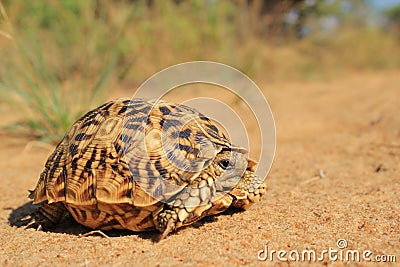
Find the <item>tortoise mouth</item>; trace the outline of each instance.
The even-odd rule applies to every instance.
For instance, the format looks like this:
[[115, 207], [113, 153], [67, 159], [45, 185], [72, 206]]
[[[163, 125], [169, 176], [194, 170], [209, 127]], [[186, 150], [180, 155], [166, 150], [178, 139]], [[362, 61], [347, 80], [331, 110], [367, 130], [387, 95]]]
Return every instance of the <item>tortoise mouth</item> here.
[[217, 186], [216, 191], [217, 193], [221, 193], [231, 195], [233, 196], [232, 190], [235, 189], [238, 182], [239, 181], [234, 181], [234, 183], [230, 184]]

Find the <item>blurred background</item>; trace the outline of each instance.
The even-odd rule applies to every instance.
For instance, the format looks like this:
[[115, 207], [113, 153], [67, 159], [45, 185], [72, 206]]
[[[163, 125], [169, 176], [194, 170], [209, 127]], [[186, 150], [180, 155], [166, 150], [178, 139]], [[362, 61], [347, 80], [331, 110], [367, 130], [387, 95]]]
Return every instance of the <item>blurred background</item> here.
[[[374, 255], [400, 255], [400, 111], [400, 0], [162, 0], [0, 0], [0, 191], [0, 253], [0, 265], [5, 266], [63, 266], [132, 266], [188, 265], [199, 266], [258, 266], [257, 251], [266, 247], [276, 250], [297, 251], [314, 249], [318, 251], [336, 247], [338, 238], [347, 240], [351, 251], [372, 251]], [[150, 76], [171, 65], [194, 60], [218, 61], [237, 68], [255, 81], [267, 99], [274, 116], [277, 133], [277, 147], [272, 168], [267, 181], [267, 193], [262, 202], [243, 213], [222, 215], [182, 230], [156, 245], [151, 241], [153, 234], [114, 233], [110, 239], [95, 237], [80, 238], [76, 235], [87, 231], [68, 220], [51, 234], [11, 227], [17, 220], [33, 211], [26, 189], [34, 189], [46, 160], [56, 144], [78, 117], [107, 100], [119, 97], [132, 97], [136, 89]], [[245, 131], [250, 140], [250, 156], [263, 167], [269, 162], [258, 158], [262, 152], [269, 156], [272, 151], [260, 138], [271, 135], [267, 128], [261, 129], [252, 116], [252, 110], [236, 96], [216, 86], [210, 86], [212, 99], [221, 101], [243, 118]], [[182, 87], [169, 95], [175, 103], [209, 94], [208, 88], [202, 84], [190, 91]], [[266, 106], [259, 96], [249, 94], [259, 109]], [[240, 126], [233, 122], [228, 134], [240, 133]], [[337, 266], [341, 264], [326, 259], [317, 265]], [[267, 265], [295, 265], [294, 261], [282, 262], [274, 261]], [[208, 109], [220, 113], [217, 104], [209, 104]]]
[[352, 72], [396, 69], [400, 67], [400, 0], [319, 0], [276, 1], [272, 0], [239, 0], [233, 1], [211, 0], [168, 0], [164, 1], [116, 0], [85, 0], [43, 1], [3, 0], [1, 4], [0, 33], [0, 91], [1, 95], [0, 106], [3, 127], [41, 140], [53, 142], [57, 141], [77, 118], [91, 108], [104, 101], [112, 88], [130, 88], [131, 92], [151, 75], [173, 64], [196, 60], [209, 60], [228, 64], [242, 71], [257, 82], [263, 84], [275, 81], [302, 81], [335, 79]]

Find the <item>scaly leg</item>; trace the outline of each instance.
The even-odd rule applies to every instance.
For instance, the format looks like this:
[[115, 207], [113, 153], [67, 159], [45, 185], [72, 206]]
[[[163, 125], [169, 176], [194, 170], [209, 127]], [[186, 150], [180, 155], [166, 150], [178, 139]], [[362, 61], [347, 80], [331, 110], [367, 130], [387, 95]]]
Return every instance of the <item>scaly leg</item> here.
[[24, 220], [29, 220], [26, 225], [25, 228], [36, 228], [36, 230], [47, 230], [55, 227], [55, 225], [59, 222], [63, 215], [66, 210], [63, 204], [59, 202], [49, 204], [45, 201], [39, 208], [37, 212], [33, 213], [32, 214], [21, 219], [21, 220], [26, 221]]
[[186, 225], [189, 225], [207, 216], [214, 215], [222, 212], [229, 208], [232, 203], [233, 199], [229, 194], [225, 194], [210, 203], [188, 208], [183, 206], [179, 207], [172, 207], [166, 204], [167, 209], [163, 210], [154, 217], [156, 227], [161, 233], [158, 238], [158, 242], [159, 241], [164, 238], [170, 233], [174, 230]]

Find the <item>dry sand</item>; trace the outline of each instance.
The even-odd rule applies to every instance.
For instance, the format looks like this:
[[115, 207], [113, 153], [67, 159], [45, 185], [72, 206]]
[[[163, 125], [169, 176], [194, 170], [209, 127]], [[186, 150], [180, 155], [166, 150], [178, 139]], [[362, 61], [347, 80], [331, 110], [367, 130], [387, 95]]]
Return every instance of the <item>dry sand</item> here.
[[[26, 190], [34, 188], [45, 161], [54, 147], [33, 142], [23, 138], [10, 136], [3, 132], [1, 136], [0, 171], [0, 265], [5, 266], [59, 266], [63, 265], [92, 266], [185, 266], [279, 265], [283, 266], [307, 264], [291, 261], [282, 263], [278, 260], [259, 262], [256, 254], [267, 245], [269, 250], [293, 250], [314, 249], [318, 253], [330, 247], [337, 249], [337, 239], [345, 239], [348, 244], [346, 250], [372, 251], [371, 260], [377, 255], [395, 255], [400, 263], [400, 72], [384, 72], [380, 73], [355, 73], [335, 80], [322, 82], [263, 84], [264, 92], [273, 110], [277, 128], [277, 150], [273, 166], [268, 178], [268, 193], [262, 201], [246, 212], [221, 215], [181, 230], [158, 243], [152, 243], [156, 233], [137, 233], [114, 231], [109, 233], [109, 239], [98, 236], [78, 237], [89, 230], [68, 219], [53, 232], [38, 232], [31, 229], [27, 230], [9, 225], [33, 210]], [[6, 107], [2, 106], [0, 117], [4, 123], [13, 119]], [[339, 266], [345, 262], [332, 262], [326, 256], [324, 261], [317, 264]], [[397, 265], [386, 263], [382, 262], [382, 266]]]

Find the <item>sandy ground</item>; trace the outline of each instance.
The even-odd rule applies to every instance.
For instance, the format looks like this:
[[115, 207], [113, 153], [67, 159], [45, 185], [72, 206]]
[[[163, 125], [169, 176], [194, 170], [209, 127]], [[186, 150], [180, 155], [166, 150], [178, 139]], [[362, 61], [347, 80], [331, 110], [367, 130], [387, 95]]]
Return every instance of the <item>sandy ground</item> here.
[[[282, 265], [309, 265], [304, 262], [280, 262], [275, 254], [273, 260], [259, 261], [256, 256], [261, 249], [290, 251], [315, 250], [319, 257], [323, 250], [338, 249], [337, 240], [346, 239], [347, 247], [339, 251], [357, 250], [361, 253], [370, 249], [372, 261], [378, 255], [396, 255], [398, 265], [400, 261], [400, 103], [400, 72], [352, 74], [335, 80], [321, 82], [264, 84], [263, 88], [274, 113], [277, 129], [277, 150], [273, 166], [268, 178], [268, 193], [262, 201], [246, 212], [221, 215], [181, 230], [158, 243], [152, 242], [157, 233], [134, 233], [123, 231], [112, 231], [109, 239], [98, 236], [78, 237], [89, 230], [68, 219], [52, 232], [39, 232], [11, 226], [22, 216], [30, 213], [33, 209], [27, 196], [27, 189], [33, 189], [44, 164], [53, 147], [1, 133], [0, 171], [0, 266], [56, 266], [65, 265], [88, 266], [185, 266]], [[327, 255], [320, 265], [342, 266], [344, 261], [331, 261]], [[13, 119], [4, 107], [1, 116], [3, 123]], [[397, 264], [382, 263], [383, 267]], [[351, 264], [364, 265], [363, 261]]]

